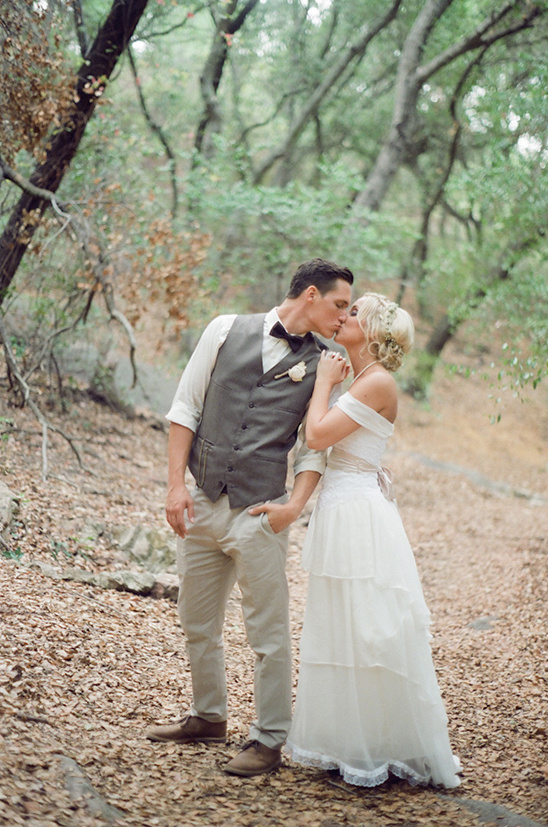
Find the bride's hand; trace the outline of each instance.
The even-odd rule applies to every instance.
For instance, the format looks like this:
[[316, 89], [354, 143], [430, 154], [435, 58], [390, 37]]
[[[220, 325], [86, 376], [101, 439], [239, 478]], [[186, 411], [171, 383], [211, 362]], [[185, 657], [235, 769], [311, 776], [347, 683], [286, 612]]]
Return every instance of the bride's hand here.
[[332, 351], [322, 351], [317, 368], [316, 381], [326, 381], [333, 385], [340, 383], [348, 376], [350, 368], [342, 354]]

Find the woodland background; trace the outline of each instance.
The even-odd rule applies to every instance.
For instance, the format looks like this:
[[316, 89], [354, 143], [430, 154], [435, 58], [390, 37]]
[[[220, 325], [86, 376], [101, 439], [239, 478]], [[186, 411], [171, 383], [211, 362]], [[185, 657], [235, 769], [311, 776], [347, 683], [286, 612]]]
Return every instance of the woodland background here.
[[[228, 0], [191, 3], [173, 0], [0, 0], [0, 477], [19, 502], [13, 522], [0, 535], [2, 603], [0, 824], [77, 826], [123, 819], [126, 824], [277, 824], [474, 827], [481, 823], [520, 827], [545, 824], [548, 815], [546, 747], [547, 418], [548, 316], [547, 244], [548, 2], [480, 0]], [[398, 501], [414, 547], [434, 622], [434, 653], [455, 747], [465, 766], [463, 788], [446, 795], [393, 783], [373, 791], [353, 791], [331, 776], [286, 766], [274, 776], [249, 782], [229, 781], [216, 765], [238, 749], [251, 715], [251, 667], [235, 593], [227, 626], [233, 713], [227, 750], [153, 750], [142, 736], [148, 722], [178, 715], [188, 696], [188, 675], [172, 602], [52, 579], [36, 565], [77, 566], [91, 574], [127, 567], [114, 529], [163, 528], [165, 461], [164, 397], [178, 377], [205, 323], [218, 312], [262, 311], [279, 301], [297, 264], [318, 255], [352, 268], [357, 290], [378, 289], [412, 311], [418, 330], [418, 345], [400, 373], [401, 409], [391, 459], [398, 481]], [[297, 558], [309, 510], [292, 531], [290, 564], [295, 660], [306, 585]], [[69, 789], [73, 770], [92, 785]]]
[[211, 0], [205, 3], [151, 0], [2, 0], [0, 7], [0, 162], [3, 180], [0, 190], [0, 334], [21, 394], [32, 397], [28, 382], [42, 371], [58, 384], [65, 350], [77, 338], [96, 347], [97, 384], [107, 384], [112, 354], [124, 337], [133, 354], [139, 333], [159, 319], [153, 358], [170, 355], [182, 366], [204, 322], [218, 311], [264, 309], [282, 298], [289, 276], [300, 262], [315, 255], [333, 259], [355, 270], [358, 290], [373, 287], [412, 307], [425, 334], [402, 384], [411, 393], [424, 396], [437, 358], [463, 323], [486, 345], [501, 331], [495, 358], [503, 387], [535, 386], [546, 371], [548, 331], [546, 262], [548, 2], [524, 0], [368, 0]]

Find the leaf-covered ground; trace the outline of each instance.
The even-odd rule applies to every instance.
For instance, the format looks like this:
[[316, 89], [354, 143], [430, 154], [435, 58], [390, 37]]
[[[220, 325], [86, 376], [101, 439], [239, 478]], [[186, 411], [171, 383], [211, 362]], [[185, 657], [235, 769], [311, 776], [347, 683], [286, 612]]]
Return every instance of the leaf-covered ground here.
[[[547, 667], [548, 587], [548, 406], [543, 388], [531, 404], [509, 403], [499, 424], [490, 426], [487, 387], [478, 379], [449, 378], [441, 373], [428, 408], [403, 397], [388, 463], [396, 475], [398, 503], [415, 552], [433, 621], [434, 658], [449, 717], [452, 744], [463, 765], [462, 786], [454, 791], [414, 788], [395, 780], [373, 790], [352, 788], [334, 774], [300, 768], [289, 762], [269, 776], [246, 780], [225, 775], [218, 766], [238, 751], [252, 717], [252, 657], [245, 640], [236, 590], [231, 600], [226, 626], [227, 665], [230, 694], [229, 743], [222, 747], [151, 744], [142, 736], [149, 723], [176, 719], [188, 706], [189, 676], [174, 603], [52, 579], [5, 556], [0, 557], [0, 823], [8, 825], [86, 827], [119, 818], [119, 824], [140, 826], [197, 825], [285, 825], [385, 827], [513, 825], [548, 822]], [[129, 420], [76, 396], [61, 421], [64, 429], [79, 438], [87, 471], [80, 471], [67, 444], [52, 436], [49, 451], [50, 479], [41, 482], [41, 431], [28, 411], [8, 408], [4, 384], [0, 388], [0, 417], [12, 419], [12, 434], [0, 442], [0, 479], [22, 498], [10, 549], [26, 563], [39, 559], [60, 566], [75, 565], [95, 571], [129, 567], [108, 533], [115, 525], [163, 526], [166, 433], [152, 417]], [[292, 530], [289, 570], [296, 667], [306, 582], [299, 565], [299, 551], [309, 511]], [[481, 814], [472, 808], [474, 801], [497, 805]], [[103, 531], [93, 543], [89, 526]]]

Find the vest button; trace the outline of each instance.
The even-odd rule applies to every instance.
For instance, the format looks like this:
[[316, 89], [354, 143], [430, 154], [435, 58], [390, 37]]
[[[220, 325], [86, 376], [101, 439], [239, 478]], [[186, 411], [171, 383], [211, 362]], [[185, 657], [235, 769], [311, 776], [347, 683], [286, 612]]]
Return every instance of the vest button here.
[[259, 381], [258, 383], [257, 381], [257, 387], [263, 387], [263, 382]]
[[238, 445], [234, 445], [233, 448], [234, 451], [236, 451], [240, 450], [240, 446]]
[[218, 481], [218, 487], [223, 487], [224, 484], [223, 481]]
[[229, 466], [227, 469], [228, 472], [232, 472], [233, 471], [233, 467]]
[[243, 423], [241, 427], [244, 430], [248, 428], [246, 427], [248, 427], [246, 423]]
[[254, 402], [250, 402], [249, 405], [250, 408], [254, 408], [255, 407], [255, 403]]

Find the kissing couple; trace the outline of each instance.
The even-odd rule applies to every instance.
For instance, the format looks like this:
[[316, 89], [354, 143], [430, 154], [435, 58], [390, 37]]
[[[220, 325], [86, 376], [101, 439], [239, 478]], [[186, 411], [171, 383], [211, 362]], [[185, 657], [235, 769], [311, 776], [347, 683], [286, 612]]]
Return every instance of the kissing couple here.
[[[154, 742], [225, 743], [227, 735], [227, 691], [222, 634], [227, 600], [237, 581], [247, 637], [254, 652], [255, 719], [241, 751], [222, 767], [226, 773], [247, 777], [269, 772], [281, 765], [283, 751], [300, 764], [338, 770], [346, 782], [367, 787], [381, 784], [391, 773], [414, 784], [457, 786], [459, 766], [449, 744], [446, 714], [437, 683], [429, 642], [429, 617], [413, 555], [391, 492], [390, 474], [380, 463], [398, 411], [394, 375], [413, 343], [414, 327], [408, 313], [378, 293], [367, 293], [352, 303], [353, 274], [348, 268], [317, 258], [298, 266], [282, 304], [263, 314], [218, 316], [206, 328], [183, 373], [169, 414], [167, 520], [178, 536], [179, 614], [192, 675], [192, 700], [189, 712], [180, 722], [150, 728], [146, 736]], [[309, 588], [301, 644], [301, 658], [295, 712], [292, 716], [292, 662], [286, 565], [289, 527], [299, 516], [323, 474], [324, 478], [303, 547], [303, 565], [309, 572]], [[293, 488], [287, 494], [288, 455], [295, 443]], [[314, 333], [345, 348], [350, 365], [339, 351], [328, 351]], [[334, 391], [352, 371], [352, 383], [333, 405]], [[190, 491], [184, 479], [188, 467], [196, 483]]]

